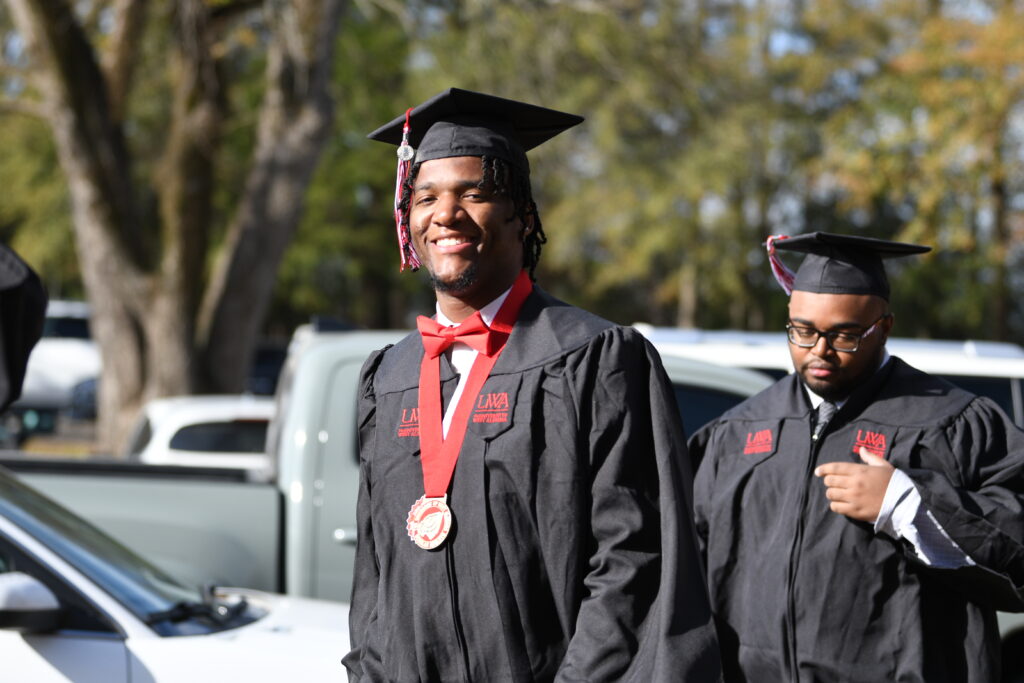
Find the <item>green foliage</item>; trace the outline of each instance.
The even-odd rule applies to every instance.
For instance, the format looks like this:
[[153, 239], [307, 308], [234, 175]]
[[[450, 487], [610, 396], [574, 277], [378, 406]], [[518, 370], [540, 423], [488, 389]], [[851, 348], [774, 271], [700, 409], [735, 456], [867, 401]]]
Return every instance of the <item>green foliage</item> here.
[[[531, 153], [534, 190], [549, 239], [541, 259], [541, 282], [556, 294], [618, 321], [777, 330], [786, 304], [768, 270], [761, 243], [768, 234], [828, 230], [931, 243], [936, 254], [892, 269], [901, 335], [1024, 339], [1020, 268], [1024, 230], [1024, 12], [1013, 4], [899, 0], [871, 4], [853, 0], [767, 0], [568, 2], [549, 0], [415, 0], [395, 16], [368, 0], [355, 4], [340, 38], [336, 64], [337, 129], [307, 196], [305, 219], [279, 273], [271, 328], [284, 334], [316, 313], [364, 326], [402, 326], [431, 305], [422, 276], [399, 273], [392, 215], [394, 150], [365, 139], [365, 133], [443, 88], [456, 85], [584, 113], [588, 121]], [[54, 282], [74, 283], [65, 193], [46, 134], [28, 119], [4, 115], [0, 179], [13, 189], [0, 198], [0, 220]], [[253, 140], [263, 64], [258, 51], [243, 49], [260, 38], [259, 25], [240, 26], [222, 48], [224, 66], [240, 84], [231, 91], [217, 202], [223, 223], [240, 190]], [[139, 158], [158, 159], [167, 120], [168, 83], [161, 31], [149, 27], [140, 72], [145, 80], [131, 103], [130, 143]], [[152, 176], [143, 162], [139, 177]]]
[[[1020, 128], [1024, 105], [1024, 44], [1018, 39], [1024, 29], [1024, 11], [1007, 5], [987, 17], [979, 4], [969, 16], [954, 15], [957, 6], [937, 7], [903, 3], [890, 18], [892, 24], [913, 27], [910, 31], [889, 35], [887, 43], [876, 48], [878, 71], [863, 83], [858, 100], [839, 110], [826, 124], [830, 144], [818, 163], [838, 181], [837, 193], [850, 213], [863, 213], [875, 227], [885, 222], [877, 208], [887, 208], [899, 218], [887, 225], [889, 235], [935, 245], [941, 251], [910, 271], [903, 285], [909, 299], [919, 305], [908, 309], [906, 319], [918, 334], [1024, 339], [1019, 292], [1014, 297], [1011, 276], [1021, 235], [1019, 228], [1024, 190], [1024, 161]], [[836, 34], [846, 29], [838, 25], [830, 28]]]
[[83, 296], [74, 244], [69, 237], [71, 233], [68, 192], [65, 180], [60, 172], [49, 128], [42, 121], [16, 113], [0, 114], [0, 173], [0, 220], [0, 239], [10, 244], [42, 275], [51, 297], [66, 297], [79, 298]]
[[386, 13], [367, 16], [354, 11], [341, 32], [335, 64], [335, 93], [338, 103], [334, 137], [324, 154], [307, 196], [305, 215], [297, 237], [284, 259], [276, 289], [272, 328], [284, 334], [313, 315], [326, 316], [348, 324], [369, 327], [409, 326], [408, 312], [426, 312], [431, 305], [422, 277], [408, 271], [401, 275], [392, 212], [396, 161], [394, 148], [366, 139], [366, 134], [402, 112], [410, 102], [404, 95], [410, 44], [400, 25]]

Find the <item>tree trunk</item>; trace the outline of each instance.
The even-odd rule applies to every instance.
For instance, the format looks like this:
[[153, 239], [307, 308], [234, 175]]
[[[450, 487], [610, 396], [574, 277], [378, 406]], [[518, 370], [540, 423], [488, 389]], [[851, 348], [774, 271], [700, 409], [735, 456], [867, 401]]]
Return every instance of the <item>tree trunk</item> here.
[[1000, 165], [997, 175], [992, 182], [992, 190], [994, 209], [993, 214], [994, 232], [989, 252], [994, 273], [992, 287], [992, 338], [999, 341], [1010, 341], [1010, 303], [1011, 293], [1009, 270], [1007, 266], [1010, 250], [1010, 238], [1008, 200], [1006, 182]]
[[[147, 0], [119, 0], [114, 7], [114, 31], [108, 38], [107, 74], [67, 0], [6, 0], [33, 64], [33, 74], [69, 186], [76, 243], [84, 283], [92, 308], [92, 331], [100, 349], [103, 367], [99, 387], [99, 437], [102, 448], [120, 447], [142, 402], [153, 397], [202, 390], [235, 391], [242, 389], [250, 353], [267, 308], [278, 264], [299, 220], [303, 196], [333, 118], [328, 90], [334, 45], [342, 12], [343, 0], [276, 0], [267, 4], [272, 14], [268, 72], [252, 172], [208, 287], [204, 293], [216, 165], [226, 89], [215, 58], [209, 4], [200, 0], [176, 0], [174, 5], [173, 102], [166, 144], [153, 184], [159, 207], [157, 226], [140, 219], [133, 169], [121, 125]], [[217, 8], [249, 9], [247, 3]]]
[[[678, 286], [677, 305], [675, 319], [676, 326], [686, 328], [694, 328], [698, 326], [698, 310], [700, 303], [699, 270], [699, 259], [692, 249], [683, 248], [679, 251], [682, 257], [678, 272]], [[696, 208], [698, 202], [692, 201], [693, 213], [695, 217], [690, 220], [681, 220], [682, 228], [685, 235], [683, 243], [695, 245], [699, 243], [701, 233], [699, 213]]]
[[279, 263], [299, 223], [303, 205], [303, 195], [315, 169], [333, 118], [333, 105], [328, 88], [336, 33], [344, 7], [342, 0], [295, 0], [273, 3], [275, 29], [268, 56], [267, 87], [260, 113], [256, 154], [243, 197], [229, 229], [226, 247], [221, 253], [201, 307], [198, 326], [198, 340], [202, 353], [202, 386], [225, 391], [242, 391], [257, 332], [269, 305]]
[[113, 124], [107, 107], [105, 83], [96, 58], [70, 8], [61, 1], [8, 0], [12, 15], [33, 60], [37, 62], [36, 83], [42, 98], [42, 105], [54, 134], [60, 162], [68, 181], [77, 250], [84, 282], [93, 306], [91, 326], [100, 349], [103, 367], [99, 393], [100, 433], [104, 438], [126, 432], [143, 394], [145, 356], [142, 330], [136, 323], [150, 286], [142, 271], [147, 259], [145, 240], [136, 238], [141, 231], [134, 205], [131, 166], [121, 128]]

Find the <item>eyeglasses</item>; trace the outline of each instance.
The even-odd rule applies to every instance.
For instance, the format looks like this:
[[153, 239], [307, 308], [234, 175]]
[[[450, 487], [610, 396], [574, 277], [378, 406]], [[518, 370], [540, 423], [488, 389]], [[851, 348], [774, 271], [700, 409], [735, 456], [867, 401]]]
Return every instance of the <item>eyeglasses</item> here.
[[788, 323], [786, 327], [790, 343], [802, 348], [812, 348], [817, 344], [819, 337], [824, 337], [828, 346], [835, 351], [840, 352], [852, 353], [858, 351], [862, 340], [872, 334], [883, 319], [888, 318], [891, 314], [887, 313], [878, 318], [862, 333], [853, 333], [846, 331], [822, 331], [812, 327], [800, 326]]

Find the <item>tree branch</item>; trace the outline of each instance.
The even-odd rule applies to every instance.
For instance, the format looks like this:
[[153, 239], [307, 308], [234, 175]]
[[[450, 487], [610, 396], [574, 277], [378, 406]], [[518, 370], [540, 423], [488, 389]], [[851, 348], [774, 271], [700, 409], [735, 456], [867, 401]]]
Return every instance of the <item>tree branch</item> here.
[[241, 389], [254, 340], [265, 315], [280, 260], [300, 221], [304, 192], [315, 169], [333, 120], [333, 103], [330, 96], [330, 76], [337, 33], [346, 0], [276, 0], [270, 3], [273, 41], [268, 51], [267, 89], [261, 105], [254, 162], [246, 182], [245, 191], [229, 229], [203, 301], [197, 328], [197, 344], [206, 351], [202, 366], [210, 386], [218, 391]]
[[216, 31], [223, 30], [226, 25], [232, 21], [256, 9], [263, 7], [265, 0], [235, 0], [234, 2], [218, 5], [211, 9], [209, 16], [211, 28]]
[[126, 102], [131, 89], [133, 77], [139, 58], [139, 51], [148, 9], [148, 0], [116, 0], [114, 11], [114, 26], [109, 39], [109, 48], [103, 61], [106, 77], [111, 117], [114, 121], [124, 122]]
[[415, 24], [412, 12], [407, 3], [400, 0], [354, 0], [361, 13], [367, 16], [372, 16], [373, 9], [378, 8], [395, 17], [398, 21], [406, 33], [411, 35]]
[[87, 32], [91, 33], [97, 31], [104, 12], [108, 7], [107, 3], [102, 1], [97, 1], [89, 3], [82, 3], [86, 10], [81, 19], [81, 24]]
[[[179, 347], [191, 350], [194, 339], [193, 331], [203, 282], [213, 209], [215, 162], [221, 142], [221, 130], [224, 113], [225, 87], [210, 48], [212, 41], [207, 8], [202, 0], [178, 0], [174, 12], [175, 55], [172, 114], [166, 145], [159, 164], [157, 185], [163, 240], [160, 290], [164, 291], [167, 313], [174, 321], [169, 327], [173, 334], [181, 336]], [[164, 367], [154, 363], [153, 373], [164, 372]]]
[[130, 162], [121, 126], [111, 119], [106, 93], [106, 83], [89, 40], [66, 0], [7, 0], [20, 34], [26, 42], [37, 84], [53, 130], [62, 165], [67, 173], [73, 196], [77, 187], [82, 194], [75, 209], [89, 215], [90, 219], [79, 224], [89, 231], [82, 238], [103, 243], [102, 250], [121, 258], [126, 266], [144, 267], [149, 257], [144, 232], [138, 221]]
[[43, 120], [47, 120], [47, 112], [44, 106], [38, 102], [29, 102], [19, 99], [4, 98], [0, 100], [0, 114], [19, 114]]

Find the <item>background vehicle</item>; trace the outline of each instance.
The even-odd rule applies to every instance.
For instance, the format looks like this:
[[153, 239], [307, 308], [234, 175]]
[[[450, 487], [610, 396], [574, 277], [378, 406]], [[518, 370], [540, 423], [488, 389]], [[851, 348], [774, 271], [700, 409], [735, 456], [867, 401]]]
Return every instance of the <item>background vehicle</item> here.
[[[401, 338], [402, 332], [317, 332], [307, 328], [296, 334], [278, 385], [277, 408], [268, 430], [267, 453], [275, 470], [269, 478], [241, 470], [99, 462], [46, 461], [8, 458], [5, 462], [28, 481], [178, 577], [195, 584], [211, 580], [220, 585], [238, 585], [299, 595], [344, 600], [349, 597], [355, 538], [355, 505], [358, 486], [356, 439], [356, 391], [360, 369], [369, 352]], [[770, 384], [771, 379], [758, 373], [665, 356], [663, 360], [676, 389], [688, 429], [693, 429], [714, 410], [721, 410]]]
[[[91, 421], [96, 419], [97, 384], [101, 369], [100, 352], [90, 333], [90, 308], [87, 302], [66, 300], [49, 300], [42, 335], [29, 357], [21, 398], [11, 407], [6, 420], [0, 423], [0, 444], [18, 448], [29, 436], [67, 431], [68, 421]], [[285, 344], [263, 339], [257, 346], [252, 364], [246, 379], [246, 392], [268, 396], [275, 392], [277, 378], [285, 357]]]
[[90, 390], [99, 374], [101, 365], [99, 350], [91, 338], [89, 328], [89, 306], [83, 301], [51, 300], [48, 304], [41, 338], [29, 356], [21, 397], [13, 404], [10, 414], [17, 418], [18, 424], [8, 429], [19, 439], [33, 433], [48, 433], [56, 430], [58, 414], [75, 406], [76, 410], [86, 414], [95, 413], [95, 392]]
[[135, 681], [223, 681], [333, 680], [343, 675], [339, 659], [348, 650], [347, 606], [336, 603], [273, 595], [257, 591], [220, 588], [201, 591], [181, 584], [77, 516], [15, 480], [0, 468], [0, 650], [3, 654], [2, 677], [5, 681], [112, 683]]
[[274, 403], [271, 398], [246, 395], [209, 395], [172, 397], [152, 400], [146, 403], [133, 430], [126, 452], [127, 459], [149, 464], [159, 464], [250, 469], [270, 473], [269, 459], [265, 452], [267, 426], [274, 413]]

